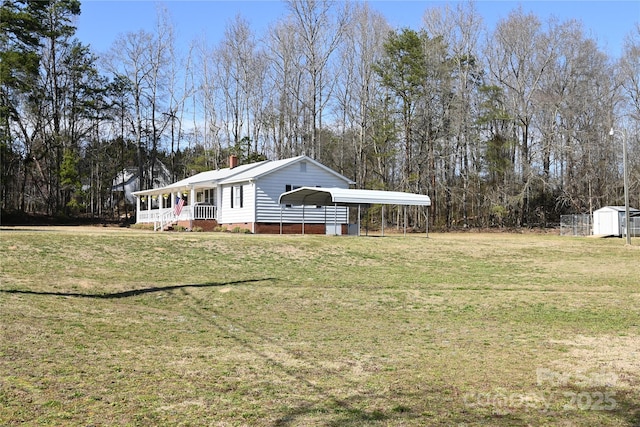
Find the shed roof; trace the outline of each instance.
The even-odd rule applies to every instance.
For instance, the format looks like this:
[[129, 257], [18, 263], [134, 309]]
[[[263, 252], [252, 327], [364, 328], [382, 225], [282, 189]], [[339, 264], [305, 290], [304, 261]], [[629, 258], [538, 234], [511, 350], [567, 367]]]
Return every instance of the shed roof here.
[[431, 206], [431, 201], [429, 196], [412, 193], [392, 191], [353, 189], [312, 187], [300, 187], [300, 188], [281, 194], [279, 201], [280, 204], [302, 205], [330, 205], [351, 206], [377, 204], [408, 205]]
[[[594, 212], [604, 211], [608, 211], [625, 212], [625, 206], [605, 206], [595, 211]], [[636, 209], [637, 208], [630, 207], [629, 209], [630, 213], [633, 212], [640, 212], [640, 210]]]

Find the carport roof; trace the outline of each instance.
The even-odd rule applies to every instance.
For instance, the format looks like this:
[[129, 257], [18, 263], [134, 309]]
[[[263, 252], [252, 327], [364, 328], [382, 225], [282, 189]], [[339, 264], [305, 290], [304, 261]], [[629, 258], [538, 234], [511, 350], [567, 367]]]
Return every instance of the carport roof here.
[[431, 202], [429, 196], [412, 193], [392, 191], [353, 189], [316, 187], [301, 187], [294, 190], [281, 194], [279, 200], [279, 204], [329, 206], [333, 205], [350, 206], [378, 204], [431, 206]]

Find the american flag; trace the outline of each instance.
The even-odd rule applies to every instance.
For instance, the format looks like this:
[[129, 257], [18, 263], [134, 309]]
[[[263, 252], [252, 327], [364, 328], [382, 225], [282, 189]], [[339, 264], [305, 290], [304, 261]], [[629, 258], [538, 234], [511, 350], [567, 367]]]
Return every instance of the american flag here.
[[175, 206], [174, 207], [174, 212], [176, 216], [179, 216], [181, 212], [184, 205], [184, 200], [183, 198], [178, 196], [176, 202], [177, 202]]

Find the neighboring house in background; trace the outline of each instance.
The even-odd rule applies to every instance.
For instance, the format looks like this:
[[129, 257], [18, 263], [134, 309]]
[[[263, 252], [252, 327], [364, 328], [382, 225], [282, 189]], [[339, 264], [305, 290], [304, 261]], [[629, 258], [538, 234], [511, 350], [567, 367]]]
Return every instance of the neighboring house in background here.
[[[112, 197], [115, 203], [119, 202], [123, 196], [127, 203], [132, 205], [136, 203], [136, 197], [132, 194], [136, 191], [140, 190], [140, 186], [139, 171], [137, 167], [127, 167], [120, 172], [113, 180], [111, 189]], [[156, 161], [153, 173], [153, 188], [163, 187], [171, 183], [171, 174], [168, 168], [160, 161]], [[150, 168], [145, 173], [151, 174]]]
[[204, 172], [160, 188], [133, 192], [137, 199], [137, 223], [154, 223], [154, 229], [163, 229], [172, 224], [180, 225], [188, 228], [199, 227], [205, 230], [212, 230], [219, 225], [231, 229], [238, 227], [256, 233], [299, 233], [303, 231], [310, 234], [346, 234], [348, 226], [348, 208], [341, 206], [281, 206], [278, 199], [282, 193], [301, 187], [324, 187], [349, 188], [354, 182], [324, 165], [306, 156], [301, 156], [275, 161], [265, 161], [244, 165], [238, 165], [236, 156], [231, 156], [228, 168]]

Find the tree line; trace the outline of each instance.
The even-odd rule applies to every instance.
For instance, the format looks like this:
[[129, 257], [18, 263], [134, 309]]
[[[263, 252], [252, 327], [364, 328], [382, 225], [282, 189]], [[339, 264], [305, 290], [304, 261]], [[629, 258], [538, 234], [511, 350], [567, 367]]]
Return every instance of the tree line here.
[[[0, 9], [0, 117], [1, 191], [3, 212], [13, 211], [109, 217], [119, 212], [123, 202], [111, 193], [115, 178], [126, 168], [136, 168], [144, 189], [152, 187], [161, 161], [176, 180], [204, 170], [224, 167], [229, 154], [237, 154], [243, 162], [307, 154], [355, 181], [358, 188], [397, 190], [428, 194], [433, 199], [429, 219], [435, 227], [539, 226], [555, 224], [563, 213], [588, 213], [604, 205], [621, 205], [623, 198], [622, 140], [627, 142], [631, 205], [640, 207], [640, 24], [629, 30], [620, 59], [606, 54], [577, 20], [544, 19], [516, 8], [488, 31], [472, 2], [426, 9], [421, 29], [393, 28], [371, 3], [306, 0], [287, 0], [288, 14], [259, 35], [240, 14], [227, 24], [222, 39], [213, 45], [200, 38], [185, 48], [178, 44], [169, 12], [160, 4], [154, 29], [122, 33], [107, 52], [97, 54], [75, 37], [74, 19], [81, 13], [79, 0], [4, 0]], [[416, 210], [409, 213], [413, 224], [423, 228], [425, 217]]]

